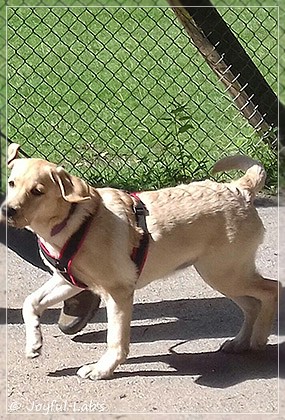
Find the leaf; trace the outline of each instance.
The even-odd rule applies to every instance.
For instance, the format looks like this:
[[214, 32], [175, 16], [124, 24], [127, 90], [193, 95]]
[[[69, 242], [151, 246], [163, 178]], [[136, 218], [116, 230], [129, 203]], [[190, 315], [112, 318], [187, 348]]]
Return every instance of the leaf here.
[[190, 120], [191, 116], [187, 115], [189, 116], [183, 116], [176, 118], [180, 121], [187, 120]]
[[186, 124], [179, 128], [178, 132], [181, 133], [183, 133], [187, 131], [188, 129], [193, 128], [193, 126], [190, 122], [189, 124]]
[[171, 120], [172, 122], [173, 118], [171, 116], [169, 117], [160, 117], [159, 120]]
[[183, 105], [171, 111], [171, 113], [175, 114], [175, 115], [183, 111], [184, 111], [184, 110], [186, 106], [186, 105], [187, 104]]

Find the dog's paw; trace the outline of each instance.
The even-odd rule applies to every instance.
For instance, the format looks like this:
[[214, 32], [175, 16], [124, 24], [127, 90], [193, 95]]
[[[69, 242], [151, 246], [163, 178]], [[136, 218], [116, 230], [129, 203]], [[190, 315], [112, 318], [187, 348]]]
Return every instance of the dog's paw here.
[[30, 359], [35, 358], [41, 355], [41, 351], [42, 345], [39, 346], [41, 347], [35, 348], [26, 347], [26, 352], [25, 350], [26, 357]]
[[89, 378], [89, 379], [93, 380], [106, 379], [110, 377], [110, 372], [102, 371], [99, 370], [96, 362], [95, 364], [91, 364], [82, 366], [77, 372], [77, 375], [82, 378], [85, 379]]
[[220, 348], [220, 350], [226, 353], [239, 353], [244, 352], [250, 350], [250, 343], [247, 341], [243, 341], [232, 339], [234, 340], [228, 340], [223, 343]]

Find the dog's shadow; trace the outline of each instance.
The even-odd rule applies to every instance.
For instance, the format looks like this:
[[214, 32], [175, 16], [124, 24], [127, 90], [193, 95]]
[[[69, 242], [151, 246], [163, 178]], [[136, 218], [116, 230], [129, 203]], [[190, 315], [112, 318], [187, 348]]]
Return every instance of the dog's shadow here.
[[[199, 376], [194, 380], [197, 384], [209, 387], [222, 388], [226, 388], [237, 384], [247, 380], [260, 379], [268, 379], [278, 377], [278, 345], [268, 345], [264, 351], [258, 353], [248, 352], [240, 354], [227, 354], [221, 351], [194, 353], [186, 353], [174, 352], [170, 350], [169, 354], [129, 358], [126, 363], [128, 364], [135, 363], [153, 363], [162, 362], [174, 369], [172, 372], [164, 371], [143, 370], [135, 374], [146, 376]], [[130, 375], [130, 372], [119, 372], [115, 375], [122, 377]]]
[[[184, 299], [169, 301], [138, 303], [134, 305], [133, 319], [137, 325], [132, 325], [131, 334], [131, 343], [139, 343], [156, 342], [160, 340], [169, 340], [184, 341], [211, 338], [232, 337], [237, 333], [242, 323], [243, 316], [237, 306], [228, 299], [221, 297], [208, 299]], [[156, 376], [197, 376], [195, 383], [210, 387], [225, 388], [247, 380], [259, 378], [270, 379], [278, 376], [278, 345], [268, 345], [264, 351], [255, 353], [248, 352], [240, 354], [227, 354], [220, 351], [192, 353], [194, 352], [185, 353], [179, 352], [179, 347], [174, 351], [168, 353], [149, 356], [130, 357], [126, 362], [123, 370], [114, 372], [114, 378], [121, 378], [133, 376], [151, 377]], [[90, 332], [83, 332], [76, 335], [71, 339], [75, 342], [86, 343], [84, 344], [106, 343], [106, 326], [101, 324], [101, 329]], [[59, 309], [49, 309], [43, 316], [41, 320], [43, 324], [52, 324], [57, 322], [59, 314]], [[75, 375], [80, 366], [50, 372], [49, 376], [58, 377]], [[22, 322], [21, 309], [8, 309], [8, 323], [17, 323]], [[285, 377], [285, 343], [280, 344], [280, 377]], [[280, 310], [280, 333], [284, 335], [284, 303], [285, 293], [281, 295]], [[106, 322], [106, 313], [105, 308], [100, 308], [91, 321], [95, 323]], [[145, 367], [148, 363], [164, 363], [173, 370], [157, 370]], [[126, 369], [129, 364], [139, 365], [136, 371]], [[273, 332], [277, 333], [277, 325], [275, 324]], [[89, 362], [96, 361], [96, 353], [94, 359]]]
[[[179, 344], [175, 351], [170, 348], [168, 353], [133, 357], [128, 358], [123, 369], [115, 372], [112, 378], [125, 378], [133, 376], [145, 377], [164, 376], [197, 376], [194, 383], [209, 387], [226, 388], [248, 380], [277, 378], [278, 374], [278, 345], [268, 345], [264, 351], [258, 352], [247, 352], [240, 354], [229, 354], [219, 351], [192, 353], [179, 352]], [[158, 322], [148, 325], [144, 323], [132, 326], [131, 339], [133, 343], [175, 339], [175, 340], [188, 341], [201, 338], [212, 338], [232, 336], [236, 334], [242, 322], [242, 316], [235, 304], [225, 298], [166, 301], [140, 304], [135, 304], [134, 315], [134, 320], [155, 319], [162, 317], [167, 318], [176, 314], [176, 320], [172, 318], [169, 322]], [[89, 344], [90, 343], [106, 342], [106, 329], [98, 331], [77, 334], [72, 341]], [[51, 372], [48, 376], [57, 377], [75, 375], [80, 366]], [[279, 345], [280, 359], [280, 376], [285, 377], [285, 365], [281, 364], [281, 358], [285, 358], [285, 342]], [[147, 364], [163, 363], [169, 367], [165, 370], [148, 368]], [[127, 367], [134, 363], [137, 367], [136, 371]], [[277, 331], [277, 325], [275, 325], [275, 334]], [[105, 321], [104, 317], [101, 321]]]
[[[134, 303], [133, 319], [134, 321], [131, 328], [131, 343], [154, 342], [161, 340], [193, 340], [207, 338], [233, 337], [237, 334], [243, 322], [243, 316], [241, 310], [229, 299], [222, 297], [215, 298], [166, 300], [157, 302]], [[74, 342], [89, 343], [105, 343], [107, 330], [104, 328], [89, 332], [80, 333], [73, 338]], [[100, 312], [102, 307], [91, 322], [106, 322], [106, 312]], [[273, 327], [273, 333], [277, 334], [277, 321]], [[280, 323], [280, 334], [283, 329]]]
[[[278, 377], [278, 345], [268, 345], [264, 351], [256, 353], [251, 352], [247, 352], [240, 354], [227, 354], [221, 351], [212, 352], [190, 353], [181, 353], [170, 350], [168, 354], [158, 354], [149, 356], [129, 357], [124, 365], [137, 364], [146, 365], [150, 363], [164, 363], [173, 370], [158, 370], [145, 368], [135, 371], [129, 371], [125, 365], [123, 371], [116, 371], [111, 378], [128, 378], [133, 376], [146, 377], [165, 376], [169, 377], [178, 376], [196, 376], [195, 383], [202, 386], [218, 388], [227, 388], [248, 380], [261, 379], [269, 379]], [[74, 376], [79, 368], [79, 367], [67, 368], [48, 373], [49, 377]], [[285, 342], [279, 346], [281, 351], [285, 354]], [[280, 371], [284, 378], [284, 365]]]

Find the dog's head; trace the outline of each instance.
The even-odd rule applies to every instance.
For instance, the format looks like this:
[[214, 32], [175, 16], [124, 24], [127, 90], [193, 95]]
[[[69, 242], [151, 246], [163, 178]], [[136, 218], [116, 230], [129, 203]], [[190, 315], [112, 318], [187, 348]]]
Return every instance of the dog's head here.
[[19, 145], [15, 144], [11, 144], [8, 148], [8, 167], [11, 171], [8, 181], [8, 190], [6, 199], [1, 208], [1, 215], [2, 219], [6, 219], [10, 225], [20, 228], [32, 225], [35, 220], [42, 224], [45, 219], [47, 223], [59, 213], [70, 203], [77, 203], [91, 199], [89, 186], [82, 180], [67, 173], [63, 168], [42, 159], [34, 159], [18, 158]]

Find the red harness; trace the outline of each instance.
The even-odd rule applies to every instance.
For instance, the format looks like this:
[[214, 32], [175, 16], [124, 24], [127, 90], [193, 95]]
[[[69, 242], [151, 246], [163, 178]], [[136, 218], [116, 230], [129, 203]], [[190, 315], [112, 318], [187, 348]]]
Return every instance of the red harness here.
[[[58, 258], [52, 256], [43, 243], [39, 239], [38, 242], [40, 250], [45, 259], [70, 283], [75, 286], [84, 289], [88, 289], [87, 285], [75, 277], [71, 272], [71, 268], [73, 260], [81, 247], [88, 233], [93, 218], [92, 214], [83, 222], [78, 230], [70, 237], [61, 250]], [[149, 241], [149, 233], [147, 229], [146, 222], [147, 209], [138, 196], [137, 193], [131, 193], [131, 196], [135, 198], [136, 203], [133, 208], [136, 218], [137, 225], [143, 229], [143, 235], [140, 241], [139, 246], [134, 248], [130, 257], [137, 267], [138, 277], [141, 273], [145, 263], [148, 251]]]

